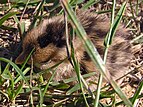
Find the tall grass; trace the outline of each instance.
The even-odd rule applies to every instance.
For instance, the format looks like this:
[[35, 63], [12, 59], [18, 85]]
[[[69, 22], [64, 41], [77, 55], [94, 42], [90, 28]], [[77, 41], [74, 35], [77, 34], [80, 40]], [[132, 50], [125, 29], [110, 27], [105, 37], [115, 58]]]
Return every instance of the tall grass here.
[[[78, 78], [75, 77], [63, 80], [63, 83], [57, 82], [53, 82], [52, 79], [54, 76], [56, 71], [56, 67], [63, 62], [63, 61], [52, 67], [44, 71], [37, 73], [32, 73], [32, 77], [25, 75], [29, 73], [33, 66], [29, 67], [26, 64], [32, 53], [34, 50], [34, 48], [26, 60], [23, 65], [19, 66], [12, 61], [3, 57], [0, 57], [1, 63], [5, 62], [8, 64], [2, 69], [0, 64], [0, 93], [2, 96], [2, 101], [1, 99], [2, 104], [7, 103], [11, 105], [18, 103], [19, 97], [24, 104], [25, 102], [25, 97], [29, 105], [34, 106], [34, 105], [41, 106], [45, 105], [48, 106], [80, 106], [86, 104], [87, 107], [93, 106], [96, 107], [106, 106], [110, 107], [114, 106], [118, 106], [123, 104], [127, 106], [135, 106], [136, 102], [138, 98], [143, 98], [143, 95], [141, 94], [143, 85], [143, 80], [141, 80], [137, 90], [131, 98], [127, 98], [126, 96], [115, 82], [109, 78], [108, 71], [106, 71], [105, 66], [106, 62], [106, 58], [108, 54], [108, 49], [112, 43], [113, 38], [117, 28], [123, 16], [125, 10], [128, 3], [124, 2], [116, 14], [117, 10], [115, 5], [117, 0], [113, 0], [112, 5], [112, 10], [104, 10], [97, 13], [103, 14], [101, 13], [111, 12], [112, 15], [111, 20], [111, 24], [109, 32], [106, 37], [104, 42], [105, 46], [105, 50], [104, 61], [102, 59], [93, 43], [86, 37], [86, 33], [81, 24], [77, 20], [76, 15], [73, 9], [82, 4], [82, 10], [83, 9], [87, 9], [92, 6], [99, 3], [99, 0], [90, 0], [83, 4], [83, 0], [70, 0], [68, 3], [68, 0], [28, 0], [25, 2], [22, 0], [14, 0], [8, 4], [11, 4], [7, 6], [7, 1], [0, 2], [1, 3], [5, 4], [5, 8], [4, 5], [0, 11], [6, 11], [4, 16], [0, 18], [0, 28], [6, 20], [12, 17], [18, 25], [18, 29], [22, 40], [25, 33], [25, 22], [21, 22], [26, 9], [32, 6], [35, 10], [33, 17], [34, 18], [30, 26], [29, 30], [33, 28], [37, 25], [38, 19], [41, 20], [44, 16], [43, 12], [44, 8], [48, 9], [48, 12], [50, 12], [49, 16], [53, 16], [55, 10], [60, 8], [59, 14], [66, 13], [66, 17], [69, 17], [69, 20], [74, 24], [75, 28], [74, 30], [84, 44], [84, 46], [92, 60], [99, 69], [100, 74], [97, 91], [93, 92], [88, 88], [88, 86], [84, 80], [84, 78], [89, 77], [95, 75], [95, 72], [83, 75], [80, 74], [80, 65], [75, 56], [74, 55], [74, 47], [70, 47], [72, 51], [71, 58], [72, 63]], [[107, 87], [101, 87], [102, 82], [102, 78], [106, 78], [110, 83], [115, 90], [111, 90], [105, 91], [101, 89], [106, 88]], [[50, 79], [45, 83], [41, 75], [52, 70], [52, 75]], [[139, 9], [138, 4], [142, 3], [137, 0], [136, 12], [134, 13], [131, 1], [130, 4], [131, 11], [134, 21]], [[99, 101], [106, 98], [111, 98], [113, 103], [108, 105]], [[74, 87], [70, 87], [68, 83], [78, 80], [78, 82]], [[116, 100], [116, 93], [120, 97], [122, 101], [118, 102]], [[19, 11], [22, 6], [23, 10], [20, 18], [18, 17]], [[131, 42], [137, 41], [138, 36]], [[32, 83], [35, 78], [36, 86]], [[17, 9], [17, 12], [14, 12], [13, 9]], [[52, 92], [54, 88], [57, 92]], [[86, 87], [87, 93], [83, 88]], [[68, 26], [66, 30], [68, 31]], [[67, 38], [68, 41], [68, 35]]]

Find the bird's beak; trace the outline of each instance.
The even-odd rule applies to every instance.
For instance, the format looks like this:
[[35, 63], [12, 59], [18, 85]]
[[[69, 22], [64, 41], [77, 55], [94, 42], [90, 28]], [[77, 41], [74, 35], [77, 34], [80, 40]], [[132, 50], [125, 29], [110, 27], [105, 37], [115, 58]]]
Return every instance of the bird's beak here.
[[21, 64], [25, 61], [29, 54], [28, 53], [23, 51], [16, 59], [15, 62], [17, 64]]

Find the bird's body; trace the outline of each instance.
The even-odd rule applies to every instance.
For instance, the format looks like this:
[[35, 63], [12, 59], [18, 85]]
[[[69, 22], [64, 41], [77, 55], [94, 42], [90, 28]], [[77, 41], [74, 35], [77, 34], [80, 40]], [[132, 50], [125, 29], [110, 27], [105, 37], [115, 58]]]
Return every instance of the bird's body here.
[[[64, 16], [60, 15], [62, 16], [57, 16], [50, 19], [46, 19], [36, 27], [27, 33], [27, 34], [23, 41], [23, 50], [16, 60], [17, 63], [21, 64], [26, 58], [34, 47], [36, 49], [35, 50], [32, 55], [33, 59], [33, 61], [35, 64], [37, 63], [41, 65], [39, 68], [42, 69], [46, 69], [58, 63], [68, 57], [67, 52], [66, 46], [66, 42], [65, 25]], [[116, 32], [111, 45], [108, 52], [106, 63], [106, 67], [109, 71], [113, 79], [116, 79], [124, 75], [128, 69], [128, 66], [131, 60], [132, 56], [132, 55], [130, 50], [131, 46], [128, 39], [129, 33], [127, 29], [122, 26], [124, 25], [119, 25], [119, 26]], [[88, 37], [93, 43], [97, 49], [102, 58], [103, 58], [104, 52], [104, 39], [108, 32], [109, 32], [110, 24], [110, 20], [106, 17], [102, 15], [98, 15], [94, 13], [87, 11], [81, 11], [81, 10], [77, 12], [78, 21], [79, 20], [80, 21], [86, 32]], [[99, 74], [97, 70], [97, 68], [87, 53], [80, 39], [76, 36], [73, 39], [73, 45], [75, 52], [75, 56], [83, 69], [88, 72], [97, 72], [97, 74]], [[59, 65], [56, 69], [56, 73], [54, 77], [55, 82], [56, 81], [60, 81], [66, 78], [73, 77], [77, 76], [76, 75], [72, 65], [68, 59], [67, 59]], [[71, 25], [68, 24], [70, 29]]]

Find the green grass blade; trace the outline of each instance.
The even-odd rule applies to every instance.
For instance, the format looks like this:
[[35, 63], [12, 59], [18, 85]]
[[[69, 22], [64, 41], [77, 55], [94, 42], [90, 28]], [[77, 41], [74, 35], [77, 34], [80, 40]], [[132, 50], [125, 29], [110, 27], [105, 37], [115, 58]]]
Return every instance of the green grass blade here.
[[0, 19], [0, 27], [2, 25], [4, 21], [5, 21], [10, 17], [17, 14], [19, 12], [10, 12], [8, 13], [1, 18]]
[[35, 49], [34, 47], [24, 62], [21, 68], [21, 70], [23, 70], [26, 64], [30, 58]]
[[143, 77], [142, 80], [139, 85], [138, 88], [135, 93], [131, 101], [133, 104], [134, 106], [135, 104], [135, 103], [138, 97], [141, 93], [143, 90]]
[[22, 76], [22, 78], [26, 83], [29, 87], [30, 87], [30, 86], [27, 80], [23, 74], [23, 73], [17, 65], [10, 60], [9, 60], [5, 58], [0, 57], [0, 60], [8, 63], [16, 70], [18, 74]]
[[17, 86], [19, 87], [15, 90], [15, 94], [13, 98], [14, 100], [16, 98], [23, 88], [23, 82], [22, 82]]
[[10, 64], [8, 63], [5, 68], [1, 75], [4, 79], [10, 79], [9, 75], [8, 75]]
[[70, 0], [70, 4], [73, 5], [82, 3], [84, 0]]
[[94, 107], [98, 107], [99, 105], [100, 92], [103, 78], [103, 75], [100, 74], [97, 87], [96, 97], [95, 98]]
[[87, 9], [92, 5], [96, 4], [97, 3], [101, 1], [99, 0], [90, 0], [81, 8], [83, 9]]
[[42, 107], [44, 97], [42, 93], [41, 87], [39, 87], [39, 107]]
[[[84, 79], [85, 78], [86, 78], [96, 75], [96, 73], [94, 72], [93, 72], [86, 74], [82, 75]], [[68, 83], [76, 80], [76, 78], [74, 77], [71, 78], [63, 80], [65, 82], [63, 83]]]
[[[114, 21], [114, 16], [112, 13], [112, 17], [111, 21], [112, 19], [111, 24], [111, 28], [109, 33], [108, 36], [106, 36], [104, 43], [107, 48], [110, 44], [111, 45], [113, 38], [118, 27], [118, 25], [119, 25], [123, 15], [124, 11], [125, 11], [127, 2], [124, 2], [119, 11], [117, 15], [116, 16], [115, 20]], [[112, 12], [113, 14], [113, 9]], [[114, 23], [113, 24], [113, 22], [114, 22]]]
[[42, 8], [44, 3], [45, 3], [45, 0], [42, 0], [40, 3], [39, 8], [38, 6], [37, 12], [34, 19], [29, 28], [30, 31], [32, 29], [36, 26], [37, 22], [37, 18]]
[[[15, 79], [14, 83], [16, 84], [18, 81], [22, 79], [22, 78], [21, 74], [19, 77]], [[27, 68], [23, 71], [23, 75], [25, 75], [29, 70], [30, 72], [30, 68], [29, 67]]]
[[[98, 107], [100, 94], [101, 87], [103, 78], [104, 77], [100, 74], [98, 83], [97, 87], [96, 98], [94, 103], [94, 107]], [[106, 64], [106, 60], [108, 51], [108, 47], [110, 39], [111, 35], [112, 27], [109, 32], [109, 35], [107, 39], [108, 40], [106, 45], [107, 47], [105, 47], [104, 61], [104, 64]], [[111, 27], [114, 22], [114, 19], [115, 7], [116, 2], [115, 1], [117, 0], [113, 0], [112, 11], [111, 23]]]
[[54, 76], [56, 72], [56, 70], [54, 70], [52, 75], [49, 80], [45, 88], [44, 89], [43, 94], [42, 92], [43, 96], [44, 96], [50, 84], [50, 83], [54, 77]]
[[70, 95], [74, 92], [75, 92], [80, 89], [80, 85], [79, 84], [75, 84], [77, 85], [73, 85], [75, 86], [73, 87], [66, 92], [66, 95]]
[[82, 40], [87, 51], [89, 55], [93, 61], [98, 67], [101, 74], [108, 80], [115, 90], [119, 96], [124, 102], [127, 106], [132, 106], [131, 102], [129, 101], [125, 95], [121, 90], [114, 80], [111, 79], [109, 75], [108, 77], [109, 73], [109, 71], [106, 71], [104, 62], [103, 61], [93, 44], [86, 36], [86, 33], [82, 26], [77, 19], [76, 16], [72, 10], [71, 6], [68, 4], [67, 0], [61, 0], [60, 3], [61, 1], [62, 6], [67, 14], [69, 16], [75, 27], [78, 35], [81, 39]]
[[86, 97], [84, 93], [83, 86], [81, 79], [80, 70], [80, 66], [78, 62], [75, 58], [74, 53], [71, 54], [73, 55], [71, 55], [74, 67], [74, 68], [76, 72], [79, 83], [79, 85], [81, 89], [83, 97], [87, 107], [89, 107], [89, 105], [87, 101]]

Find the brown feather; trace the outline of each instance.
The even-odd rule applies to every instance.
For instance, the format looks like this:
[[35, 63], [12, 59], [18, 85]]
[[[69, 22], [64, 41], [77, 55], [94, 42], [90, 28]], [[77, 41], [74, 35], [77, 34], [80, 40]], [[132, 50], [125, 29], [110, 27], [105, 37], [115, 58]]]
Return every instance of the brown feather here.
[[[35, 64], [37, 63], [41, 64], [40, 69], [46, 69], [56, 64], [61, 61], [67, 57], [66, 42], [65, 30], [64, 17], [62, 16], [57, 16], [50, 19], [46, 19], [39, 25], [28, 33], [24, 39], [23, 44], [23, 50], [22, 54], [20, 54], [16, 60], [16, 63], [21, 64], [26, 58], [30, 52], [32, 48], [35, 48], [35, 50], [32, 56], [33, 56], [33, 60]], [[124, 28], [123, 25], [119, 25], [114, 38], [111, 47], [110, 45], [109, 52], [107, 58], [106, 67], [109, 71], [111, 75], [114, 79], [116, 79], [124, 75], [128, 69], [128, 66], [131, 60], [132, 56], [131, 52], [130, 50], [131, 46], [128, 39], [126, 39], [129, 35], [128, 29]], [[110, 20], [104, 15], [98, 15], [92, 12], [79, 10], [77, 13], [78, 20], [80, 21], [84, 28], [88, 36], [94, 44], [96, 47], [102, 58], [103, 58], [104, 52], [104, 44], [103, 46], [104, 39], [109, 30], [110, 26]], [[74, 43], [75, 55], [78, 60], [83, 68], [87, 71], [90, 72], [97, 72], [97, 75], [90, 78], [87, 81], [93, 80], [94, 82], [93, 78], [96, 80], [98, 74], [97, 69], [93, 62], [92, 62], [85, 49], [84, 48], [82, 43], [78, 37], [75, 37], [73, 41]], [[68, 60], [67, 60], [60, 64], [56, 70], [57, 71], [54, 78], [55, 81], [60, 81], [66, 78], [73, 77], [77, 76], [76, 75], [73, 68], [71, 64]], [[48, 75], [47, 78], [49, 77]]]

